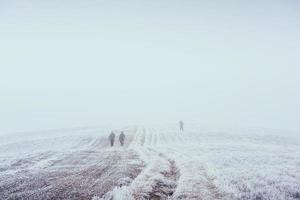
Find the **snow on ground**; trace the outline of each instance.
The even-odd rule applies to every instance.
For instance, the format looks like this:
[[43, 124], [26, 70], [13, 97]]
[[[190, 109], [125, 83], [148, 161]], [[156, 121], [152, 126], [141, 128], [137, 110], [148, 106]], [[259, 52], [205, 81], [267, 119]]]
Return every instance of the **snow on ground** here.
[[137, 126], [115, 130], [118, 135], [122, 129], [126, 134], [126, 145], [122, 148], [117, 142], [115, 147], [111, 148], [107, 139], [110, 129], [88, 128], [70, 129], [42, 132], [15, 134], [7, 136], [0, 136], [0, 199], [73, 199], [114, 200], [174, 199], [300, 199], [300, 135], [296, 133], [268, 130], [206, 130], [195, 127], [186, 127], [187, 131], [179, 132], [175, 126], [161, 126], [151, 127]]

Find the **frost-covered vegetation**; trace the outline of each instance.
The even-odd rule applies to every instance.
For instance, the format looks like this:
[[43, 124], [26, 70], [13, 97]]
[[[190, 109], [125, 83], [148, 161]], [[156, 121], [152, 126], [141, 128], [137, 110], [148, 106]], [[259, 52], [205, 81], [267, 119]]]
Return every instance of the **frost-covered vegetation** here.
[[121, 147], [116, 140], [116, 146], [111, 148], [107, 139], [109, 129], [90, 128], [30, 133], [23, 133], [0, 136], [0, 199], [91, 199], [95, 200], [174, 199], [300, 199], [300, 137], [298, 133], [269, 130], [206, 130], [196, 127], [190, 127], [184, 132], [180, 132], [174, 127], [160, 127], [150, 128], [137, 126], [125, 128], [126, 138], [125, 146]]

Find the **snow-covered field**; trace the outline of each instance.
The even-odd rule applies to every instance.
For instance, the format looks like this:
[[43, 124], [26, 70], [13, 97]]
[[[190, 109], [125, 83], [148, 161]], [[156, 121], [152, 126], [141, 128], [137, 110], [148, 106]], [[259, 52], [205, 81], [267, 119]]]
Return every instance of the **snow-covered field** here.
[[44, 131], [39, 131], [31, 133], [19, 133], [0, 136], [0, 199], [91, 199], [95, 200], [170, 199], [213, 199], [300, 199], [300, 133], [259, 129], [253, 130], [205, 130], [196, 126], [189, 127], [183, 132], [178, 132], [178, 127], [172, 126], [155, 126], [151, 127], [139, 126], [133, 126], [115, 130], [118, 135], [123, 129], [127, 137], [125, 146], [121, 147], [117, 140], [117, 146], [110, 148], [108, 138], [110, 128], [87, 128]]

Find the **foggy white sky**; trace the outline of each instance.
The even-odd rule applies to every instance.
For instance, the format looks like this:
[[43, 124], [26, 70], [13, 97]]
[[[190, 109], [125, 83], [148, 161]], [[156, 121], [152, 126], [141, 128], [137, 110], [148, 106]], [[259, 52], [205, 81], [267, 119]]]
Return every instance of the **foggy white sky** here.
[[31, 0], [0, 0], [0, 132], [8, 132], [91, 125], [144, 123], [155, 122], [176, 122], [181, 119], [210, 125], [216, 127], [258, 127], [300, 129], [300, 78], [299, 58], [300, 50], [300, 2], [295, 0], [281, 1], [211, 1], [181, 0], [127, 1]]

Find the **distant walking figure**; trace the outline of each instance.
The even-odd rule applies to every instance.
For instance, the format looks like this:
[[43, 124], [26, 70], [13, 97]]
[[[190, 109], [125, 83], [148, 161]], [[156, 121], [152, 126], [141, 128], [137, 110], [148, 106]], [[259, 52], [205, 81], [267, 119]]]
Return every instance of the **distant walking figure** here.
[[114, 145], [115, 135], [112, 131], [111, 134], [109, 136], [110, 143], [111, 147]]
[[184, 131], [184, 124], [182, 120], [179, 122], [180, 130], [180, 131]]
[[125, 135], [123, 131], [122, 131], [119, 137], [119, 140], [122, 147], [124, 144], [125, 139]]

